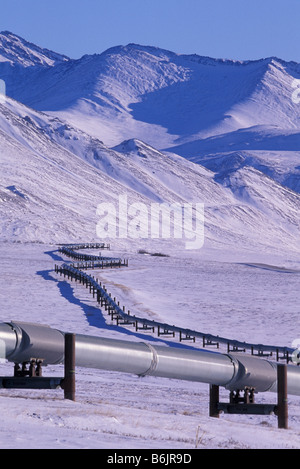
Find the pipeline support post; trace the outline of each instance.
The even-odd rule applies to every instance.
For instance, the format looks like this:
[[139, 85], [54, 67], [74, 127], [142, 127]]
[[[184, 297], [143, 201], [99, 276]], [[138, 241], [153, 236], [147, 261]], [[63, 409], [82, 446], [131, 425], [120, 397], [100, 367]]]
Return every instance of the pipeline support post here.
[[209, 416], [212, 417], [219, 418], [220, 414], [220, 411], [218, 407], [219, 401], [219, 386], [217, 385], [210, 385], [210, 390], [209, 388], [210, 393], [209, 410]]
[[64, 377], [63, 384], [64, 394], [64, 398], [75, 401], [75, 334], [71, 333], [65, 333], [65, 348], [64, 371]]
[[287, 388], [287, 364], [278, 364], [277, 367], [277, 407], [276, 412], [278, 419], [278, 428], [284, 429], [288, 429], [288, 411]]

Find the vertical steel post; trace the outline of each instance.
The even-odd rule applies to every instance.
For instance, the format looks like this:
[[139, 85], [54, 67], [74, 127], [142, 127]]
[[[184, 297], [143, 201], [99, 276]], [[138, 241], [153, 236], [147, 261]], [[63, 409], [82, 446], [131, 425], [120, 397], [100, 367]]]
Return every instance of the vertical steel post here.
[[75, 334], [69, 333], [65, 333], [65, 348], [64, 371], [64, 380], [63, 384], [64, 394], [64, 398], [75, 401]]
[[219, 398], [219, 386], [217, 385], [210, 385], [210, 393], [209, 412], [209, 416], [212, 417], [219, 418], [220, 412], [218, 408]]
[[284, 429], [288, 429], [288, 411], [287, 388], [287, 365], [283, 364], [277, 364], [277, 395], [278, 403], [277, 410], [278, 424], [278, 428]]

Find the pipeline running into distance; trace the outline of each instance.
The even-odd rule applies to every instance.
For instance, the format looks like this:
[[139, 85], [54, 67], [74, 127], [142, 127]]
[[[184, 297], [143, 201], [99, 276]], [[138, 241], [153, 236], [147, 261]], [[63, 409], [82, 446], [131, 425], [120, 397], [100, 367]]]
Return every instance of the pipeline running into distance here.
[[[123, 261], [119, 258], [105, 257], [78, 252], [78, 250], [87, 249], [110, 249], [110, 245], [103, 243], [89, 243], [85, 244], [70, 244], [61, 246], [59, 251], [67, 256], [80, 261], [80, 262], [69, 264], [64, 263], [60, 266], [55, 265], [55, 271], [72, 279], [78, 279], [94, 290], [93, 293], [97, 292], [97, 301], [102, 303], [100, 296], [110, 311], [114, 311], [118, 323], [118, 319], [123, 320], [122, 324], [135, 325], [136, 329], [151, 330], [158, 329], [158, 335], [166, 335], [178, 333], [180, 341], [201, 339], [203, 343], [203, 347], [213, 345], [218, 347], [222, 344], [227, 346], [227, 352], [245, 352], [250, 349], [252, 355], [263, 357], [276, 355], [277, 360], [283, 359], [290, 362], [294, 353], [294, 349], [290, 347], [249, 343], [201, 332], [156, 321], [134, 315], [127, 314], [106, 291], [92, 276], [83, 271], [90, 268], [119, 267], [128, 265], [128, 261]], [[143, 327], [138, 327], [139, 323]]]

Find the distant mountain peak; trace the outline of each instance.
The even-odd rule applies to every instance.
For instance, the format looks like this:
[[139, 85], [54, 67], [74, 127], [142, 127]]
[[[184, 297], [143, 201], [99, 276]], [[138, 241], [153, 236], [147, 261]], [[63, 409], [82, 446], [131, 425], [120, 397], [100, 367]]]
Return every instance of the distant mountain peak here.
[[278, 126], [285, 129], [299, 129], [300, 106], [292, 102], [292, 84], [294, 79], [300, 78], [300, 64], [289, 62], [273, 57], [242, 61], [176, 53], [159, 47], [132, 43], [114, 46], [99, 54], [85, 55], [75, 61], [35, 45], [8, 31], [0, 34], [0, 77], [6, 82], [6, 94], [34, 109], [51, 113], [105, 142], [108, 146], [112, 147], [126, 140], [125, 150], [131, 152], [142, 152], [138, 139], [158, 149], [172, 151], [187, 157], [196, 157], [208, 147], [222, 144], [222, 151], [232, 151], [231, 137], [237, 138], [240, 147], [256, 145], [250, 132], [248, 142], [239, 141], [244, 136], [239, 130], [260, 126]]
[[126, 45], [119, 45], [111, 47], [100, 54], [94, 54], [102, 58], [107, 57], [123, 56], [146, 59], [147, 55], [150, 60], [155, 58], [158, 61], [174, 61], [188, 64], [190, 62], [204, 66], [214, 67], [223, 65], [233, 67], [240, 67], [260, 65], [267, 68], [276, 67], [274, 68], [283, 69], [288, 68], [297, 72], [300, 72], [300, 64], [292, 61], [289, 62], [275, 56], [267, 57], [263, 57], [258, 59], [244, 60], [239, 60], [228, 58], [219, 58], [201, 55], [196, 53], [192, 54], [183, 54], [174, 52], [167, 49], [149, 45], [143, 45], [135, 43], [130, 43]]
[[24, 67], [29, 67], [38, 65], [43, 66], [52, 66], [64, 61], [68, 61], [69, 58], [60, 54], [38, 46], [9, 31], [2, 31], [0, 34], [0, 62], [7, 62], [13, 65], [21, 65]]

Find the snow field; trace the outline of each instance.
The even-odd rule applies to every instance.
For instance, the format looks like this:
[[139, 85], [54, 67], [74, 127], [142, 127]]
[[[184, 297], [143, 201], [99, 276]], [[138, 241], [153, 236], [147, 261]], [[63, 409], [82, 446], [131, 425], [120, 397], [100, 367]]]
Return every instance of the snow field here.
[[[300, 415], [298, 398], [289, 398], [289, 430], [278, 430], [276, 416], [235, 416], [221, 415], [219, 419], [208, 418], [208, 385], [150, 377], [140, 378], [135, 376], [88, 369], [76, 369], [76, 402], [64, 401], [62, 390], [37, 391], [15, 390], [0, 390], [1, 421], [0, 426], [0, 448], [155, 448], [159, 449], [232, 448], [298, 448], [300, 443], [299, 423]], [[142, 341], [154, 340], [169, 346], [180, 345], [174, 341], [139, 333], [129, 328], [112, 326], [96, 304], [88, 290], [74, 282], [70, 284], [54, 274], [53, 266], [59, 256], [55, 245], [7, 244], [0, 247], [4, 268], [1, 272], [1, 281], [6, 283], [5, 294], [1, 294], [0, 301], [7, 320], [21, 320], [48, 324], [63, 331]], [[172, 293], [183, 279], [174, 276], [174, 284], [165, 281], [164, 288], [159, 289], [161, 275], [167, 280], [179, 260], [183, 261], [184, 257], [159, 258], [137, 254], [129, 261], [129, 268], [100, 271], [99, 275], [116, 296], [134, 311], [150, 315], [155, 314], [170, 323], [192, 320], [198, 330], [205, 325], [207, 330], [219, 323], [230, 333], [230, 325], [238, 336], [249, 334], [252, 339], [263, 337], [263, 332], [270, 331], [270, 340], [285, 342], [279, 314], [281, 306], [279, 301], [275, 301], [269, 316], [258, 315], [262, 320], [260, 324], [256, 319], [256, 336], [247, 321], [236, 321], [236, 315], [228, 313], [223, 319], [216, 317], [217, 308], [213, 307], [215, 298], [209, 299], [211, 291], [194, 289], [194, 300], [189, 306], [187, 316], [182, 318], [180, 314], [184, 309], [180, 303], [175, 307], [177, 294]], [[239, 279], [243, 279], [242, 271], [246, 277], [244, 282], [240, 282], [239, 292], [248, 292], [249, 311], [255, 309], [258, 293], [264, 298], [274, 294], [275, 290], [267, 292], [262, 282], [262, 271], [270, 285], [275, 285], [279, 296], [279, 280], [275, 280], [277, 273], [248, 267], [237, 273]], [[203, 262], [202, 268], [209, 266], [207, 275], [216, 275], [220, 286], [219, 278], [234, 274], [235, 264], [224, 262]], [[286, 282], [281, 292], [284, 297], [287, 287], [292, 291], [297, 274], [281, 274]], [[188, 275], [199, 275], [199, 268], [188, 258], [183, 268]], [[249, 316], [240, 294], [231, 298], [237, 311], [239, 297], [240, 315]], [[44, 368], [44, 375], [63, 376], [62, 366], [51, 366]], [[257, 402], [271, 403], [277, 401], [273, 392], [257, 395]], [[0, 364], [0, 375], [11, 375], [12, 364]], [[296, 307], [290, 294], [287, 308], [291, 315]], [[203, 316], [199, 307], [205, 296], [207, 308]], [[227, 400], [228, 393], [221, 389], [221, 396]], [[162, 301], [165, 293], [169, 299], [168, 305]], [[286, 328], [292, 338], [292, 326]], [[116, 255], [118, 250], [112, 250], [109, 254]], [[150, 297], [154, 288], [157, 294]], [[249, 289], [249, 278], [253, 283]], [[195, 310], [198, 302], [198, 316]]]

